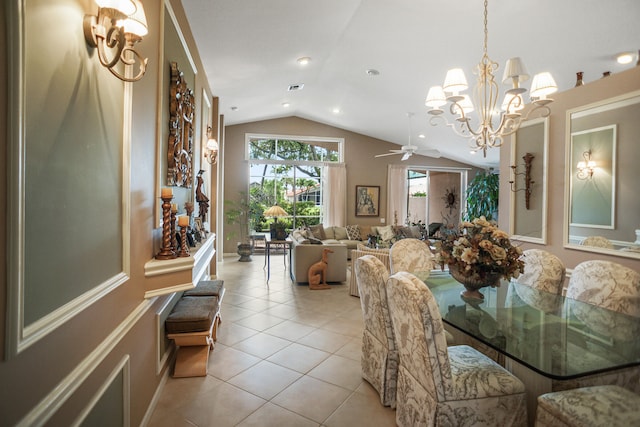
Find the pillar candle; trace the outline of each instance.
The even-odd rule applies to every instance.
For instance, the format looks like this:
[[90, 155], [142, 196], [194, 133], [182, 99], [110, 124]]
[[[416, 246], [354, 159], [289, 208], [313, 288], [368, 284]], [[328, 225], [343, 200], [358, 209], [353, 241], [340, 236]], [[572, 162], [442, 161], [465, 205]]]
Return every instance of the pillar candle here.
[[171, 212], [173, 213], [177, 213], [177, 204], [173, 203], [171, 205]]
[[178, 217], [178, 225], [181, 227], [185, 227], [189, 225], [189, 217], [184, 215]]
[[167, 188], [165, 187], [161, 189], [161, 197], [164, 198], [171, 198], [173, 197], [172, 190], [171, 188]]

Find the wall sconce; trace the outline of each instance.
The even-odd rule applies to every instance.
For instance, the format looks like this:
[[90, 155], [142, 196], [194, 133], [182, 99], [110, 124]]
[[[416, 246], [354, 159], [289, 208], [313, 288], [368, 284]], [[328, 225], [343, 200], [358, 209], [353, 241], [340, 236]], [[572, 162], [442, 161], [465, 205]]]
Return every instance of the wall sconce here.
[[219, 146], [216, 140], [212, 135], [212, 130], [211, 126], [207, 126], [207, 135], [208, 139], [205, 148], [204, 152], [204, 156], [209, 164], [214, 164], [217, 162], [217, 158], [219, 150]]
[[[141, 0], [95, 0], [99, 8], [97, 15], [85, 15], [83, 25], [84, 34], [88, 45], [97, 49], [99, 61], [104, 66], [114, 75], [125, 82], [133, 82], [141, 79], [146, 70], [148, 59], [141, 56], [133, 47], [138, 42], [148, 33], [146, 18]], [[121, 74], [115, 67], [120, 61], [125, 66], [135, 64], [137, 59], [140, 65], [139, 73], [134, 77], [128, 77]]]
[[[536, 183], [531, 178], [531, 170], [532, 162], [535, 157], [532, 153], [527, 153], [523, 156], [525, 171], [523, 172], [516, 172], [518, 165], [511, 165], [510, 167], [512, 170], [514, 177], [514, 179], [509, 182], [511, 186], [511, 192], [525, 191], [525, 206], [528, 211], [530, 208], [530, 198], [532, 191], [532, 184]], [[516, 189], [514, 185], [516, 177], [520, 175], [524, 175], [525, 179], [525, 188]]]
[[591, 160], [592, 151], [589, 150], [582, 153], [584, 160], [577, 163], [577, 178], [584, 180], [592, 178], [595, 170], [596, 165], [595, 161]]

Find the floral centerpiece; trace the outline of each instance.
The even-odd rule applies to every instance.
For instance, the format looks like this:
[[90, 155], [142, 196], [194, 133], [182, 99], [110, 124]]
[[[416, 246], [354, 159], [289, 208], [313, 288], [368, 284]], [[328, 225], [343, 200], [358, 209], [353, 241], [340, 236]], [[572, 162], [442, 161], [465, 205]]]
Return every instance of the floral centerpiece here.
[[445, 232], [436, 254], [436, 260], [443, 269], [447, 265], [452, 276], [464, 285], [467, 291], [463, 292], [463, 296], [471, 298], [485, 298], [477, 289], [488, 286], [498, 286], [501, 278], [507, 279], [516, 278], [524, 271], [524, 263], [520, 258], [522, 252], [520, 248], [512, 244], [507, 233], [497, 228], [495, 223], [487, 221], [484, 216], [470, 221], [461, 223], [458, 230], [450, 229]]

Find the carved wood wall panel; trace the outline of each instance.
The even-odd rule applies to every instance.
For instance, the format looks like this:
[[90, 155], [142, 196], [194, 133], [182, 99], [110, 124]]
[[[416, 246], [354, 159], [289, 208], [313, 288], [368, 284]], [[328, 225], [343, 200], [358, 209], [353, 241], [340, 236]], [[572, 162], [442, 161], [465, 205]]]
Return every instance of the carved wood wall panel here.
[[167, 156], [167, 185], [172, 186], [191, 188], [193, 183], [192, 161], [193, 157], [193, 143], [195, 100], [192, 89], [189, 89], [176, 62], [171, 62], [170, 99], [169, 135]]

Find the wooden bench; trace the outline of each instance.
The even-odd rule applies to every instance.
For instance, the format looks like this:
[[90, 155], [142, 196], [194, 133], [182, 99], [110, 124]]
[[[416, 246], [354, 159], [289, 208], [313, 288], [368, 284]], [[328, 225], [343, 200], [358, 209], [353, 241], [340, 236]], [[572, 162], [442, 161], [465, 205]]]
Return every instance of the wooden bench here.
[[224, 287], [222, 279], [212, 281], [202, 281], [193, 289], [185, 292], [175, 305], [165, 322], [165, 327], [168, 338], [173, 340], [178, 347], [173, 377], [183, 377], [206, 376], [207, 368], [209, 353], [214, 347], [214, 343], [217, 339], [217, 328], [221, 322], [220, 309], [220, 304], [224, 295]]

